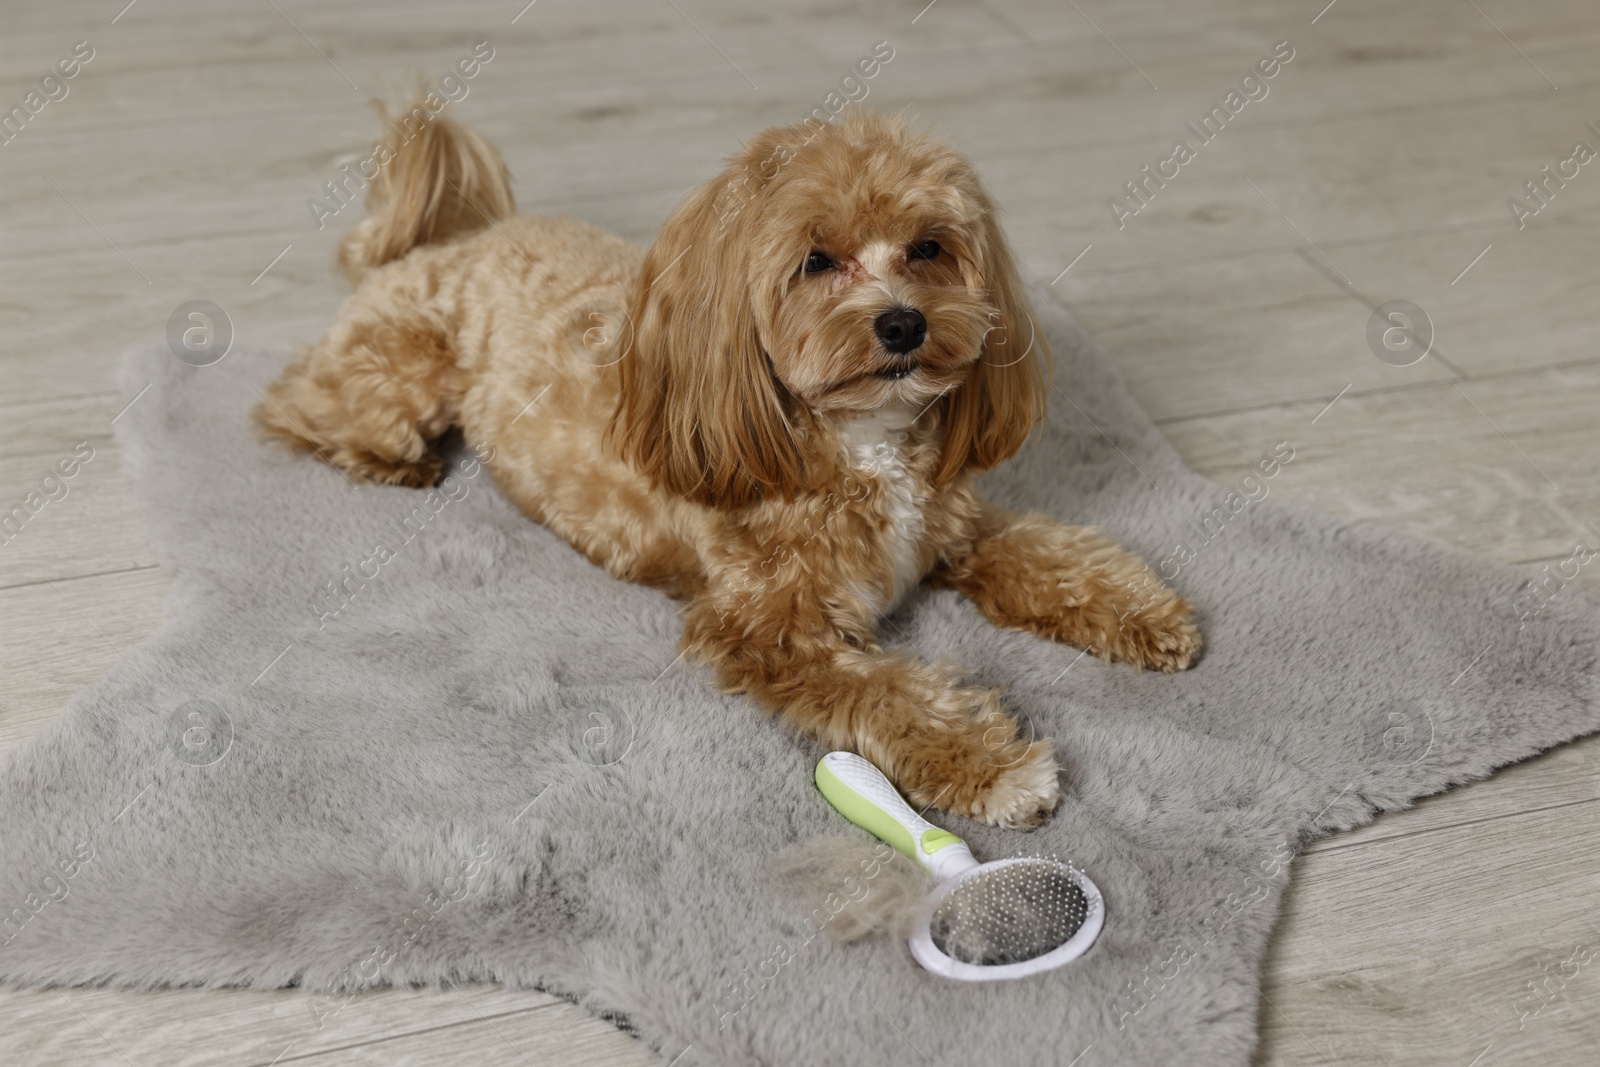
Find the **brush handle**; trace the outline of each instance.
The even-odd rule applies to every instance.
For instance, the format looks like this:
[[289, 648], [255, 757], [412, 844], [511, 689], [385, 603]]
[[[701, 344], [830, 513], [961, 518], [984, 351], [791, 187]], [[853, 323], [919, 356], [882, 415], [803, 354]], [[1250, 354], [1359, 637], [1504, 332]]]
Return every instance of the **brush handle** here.
[[827, 754], [818, 764], [815, 773], [816, 784], [830, 804], [850, 821], [917, 862], [931, 874], [936, 882], [942, 882], [978, 865], [969, 848], [959, 837], [926, 821], [911, 808], [877, 767], [867, 760], [853, 753], [840, 751]]

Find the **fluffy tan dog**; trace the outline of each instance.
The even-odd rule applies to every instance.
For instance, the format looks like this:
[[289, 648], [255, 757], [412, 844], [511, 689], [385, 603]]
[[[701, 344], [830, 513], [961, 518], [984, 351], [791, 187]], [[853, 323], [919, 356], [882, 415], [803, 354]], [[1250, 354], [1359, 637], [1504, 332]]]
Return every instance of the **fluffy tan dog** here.
[[1037, 824], [1055, 808], [1060, 784], [1050, 741], [1021, 739], [994, 691], [962, 684], [956, 669], [879, 646], [877, 622], [922, 580], [963, 592], [993, 623], [1035, 632], [1114, 660], [1170, 671], [1188, 667], [1201, 643], [1186, 603], [1164, 588], [1141, 561], [1092, 530], [998, 508], [977, 495], [970, 476], [1013, 455], [1042, 416], [1048, 353], [1033, 327], [995, 209], [968, 162], [894, 118], [858, 111], [838, 124], [776, 127], [754, 136], [724, 171], [675, 210], [647, 251], [573, 219], [518, 216], [499, 154], [474, 133], [438, 118], [393, 151], [368, 193], [369, 216], [343, 241], [339, 262], [356, 288], [329, 333], [291, 364], [256, 413], [265, 430], [366, 480], [430, 486], [443, 463], [430, 444], [453, 426], [484, 456], [503, 494], [616, 577], [659, 587], [685, 601], [683, 643], [729, 691], [744, 692], [831, 747], [853, 749], [875, 762], [915, 801], [1013, 828]]

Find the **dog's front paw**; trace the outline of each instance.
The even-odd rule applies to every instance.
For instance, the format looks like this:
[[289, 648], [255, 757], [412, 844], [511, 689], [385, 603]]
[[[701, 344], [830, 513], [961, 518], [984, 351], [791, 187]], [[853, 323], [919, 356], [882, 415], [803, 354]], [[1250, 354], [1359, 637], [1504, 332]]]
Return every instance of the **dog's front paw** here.
[[1028, 829], [1041, 825], [1053, 812], [1060, 798], [1058, 767], [1053, 755], [1053, 746], [1048, 742], [1036, 742], [1028, 746], [1022, 761], [1001, 771], [989, 786], [977, 794], [967, 814], [996, 826], [1013, 829]]
[[1114, 660], [1128, 662], [1142, 668], [1171, 672], [1186, 669], [1192, 665], [1202, 645], [1201, 635], [1193, 620], [1192, 607], [1174, 594], [1143, 605], [1120, 618], [1116, 632], [1109, 640], [1108, 657]]
[[1016, 724], [1001, 708], [998, 694], [991, 690], [954, 688], [936, 694], [929, 709], [918, 714], [925, 727], [899, 742], [894, 779], [916, 808], [934, 807], [1004, 827], [1020, 829], [1039, 825], [1053, 812], [1060, 796], [1053, 746], [1049, 741], [1018, 738]]

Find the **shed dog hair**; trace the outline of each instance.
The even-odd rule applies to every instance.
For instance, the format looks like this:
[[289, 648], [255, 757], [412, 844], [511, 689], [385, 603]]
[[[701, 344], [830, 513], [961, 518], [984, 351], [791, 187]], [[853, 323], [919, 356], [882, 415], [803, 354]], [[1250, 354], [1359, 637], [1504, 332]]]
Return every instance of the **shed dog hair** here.
[[1138, 559], [1092, 530], [1001, 509], [978, 496], [970, 476], [1014, 455], [1043, 414], [1049, 355], [1029, 316], [1018, 273], [991, 201], [968, 162], [897, 118], [858, 109], [837, 123], [765, 129], [671, 214], [647, 250], [573, 219], [516, 215], [506, 167], [487, 141], [444, 118], [402, 147], [371, 183], [367, 217], [344, 239], [338, 262], [356, 288], [325, 337], [299, 354], [256, 411], [263, 431], [341, 467], [352, 477], [410, 486], [433, 485], [443, 466], [432, 442], [458, 426], [510, 500], [616, 577], [657, 587], [684, 601], [684, 645], [730, 692], [743, 692], [830, 747], [855, 750], [881, 767], [913, 801], [1010, 827], [1035, 826], [1053, 810], [1061, 790], [1051, 741], [1021, 738], [995, 691], [964, 683], [955, 667], [880, 646], [876, 624], [921, 581], [961, 591], [995, 624], [1023, 629], [1143, 668], [1185, 669], [1201, 645], [1189, 608]]

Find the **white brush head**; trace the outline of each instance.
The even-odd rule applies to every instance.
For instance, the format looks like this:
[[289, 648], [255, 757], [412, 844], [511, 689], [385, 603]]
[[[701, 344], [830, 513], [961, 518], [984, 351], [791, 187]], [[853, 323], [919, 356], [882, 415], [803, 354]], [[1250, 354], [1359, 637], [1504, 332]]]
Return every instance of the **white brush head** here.
[[926, 970], [945, 977], [975, 981], [1018, 978], [1055, 968], [1081, 956], [1093, 944], [1104, 922], [1104, 902], [1097, 888], [1080, 870], [1051, 858], [1020, 857], [982, 864], [939, 885], [931, 898], [928, 916], [911, 935], [911, 953]]
[[[936, 885], [909, 940], [913, 955], [931, 974], [976, 981], [1023, 977], [1057, 967], [1079, 957], [1093, 944], [1104, 922], [1104, 903], [1096, 886], [1075, 867], [1051, 858], [1021, 857], [979, 864], [961, 838], [928, 822], [910, 807], [880, 770], [859, 755], [833, 751], [820, 760], [814, 776], [820, 792], [842, 815], [920, 865]], [[906, 914], [898, 902], [886, 911]]]

